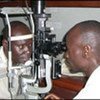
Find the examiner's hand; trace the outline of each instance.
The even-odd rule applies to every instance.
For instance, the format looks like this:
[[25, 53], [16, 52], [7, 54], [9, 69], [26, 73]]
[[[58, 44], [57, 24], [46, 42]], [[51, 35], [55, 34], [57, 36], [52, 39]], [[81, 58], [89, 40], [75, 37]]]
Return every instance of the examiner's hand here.
[[57, 95], [50, 93], [52, 94], [48, 94], [44, 99], [52, 99], [50, 100], [59, 99], [60, 100], [60, 97], [56, 96]]

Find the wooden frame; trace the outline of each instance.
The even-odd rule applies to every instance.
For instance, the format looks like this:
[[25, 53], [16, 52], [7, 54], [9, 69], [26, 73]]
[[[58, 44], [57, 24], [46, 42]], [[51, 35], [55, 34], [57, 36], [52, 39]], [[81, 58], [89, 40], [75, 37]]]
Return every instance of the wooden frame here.
[[[49, 7], [100, 7], [100, 0], [45, 0], [46, 2], [46, 6]], [[6, 1], [2, 2], [4, 1], [0, 2], [0, 7], [17, 7], [15, 6], [20, 7], [26, 6], [26, 5], [25, 1], [27, 1], [29, 6], [31, 6], [31, 0], [15, 0], [13, 1], [8, 1], [4, 2]]]
[[46, 1], [46, 5], [49, 7], [100, 7], [100, 0], [52, 0], [50, 1]]

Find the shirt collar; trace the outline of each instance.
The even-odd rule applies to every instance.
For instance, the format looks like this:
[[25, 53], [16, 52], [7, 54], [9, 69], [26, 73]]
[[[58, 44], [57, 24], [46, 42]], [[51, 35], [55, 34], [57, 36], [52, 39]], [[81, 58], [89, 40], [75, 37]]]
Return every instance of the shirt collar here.
[[3, 48], [3, 46], [1, 46], [0, 51], [0, 56], [2, 56], [2, 61], [7, 64], [7, 58], [4, 53]]

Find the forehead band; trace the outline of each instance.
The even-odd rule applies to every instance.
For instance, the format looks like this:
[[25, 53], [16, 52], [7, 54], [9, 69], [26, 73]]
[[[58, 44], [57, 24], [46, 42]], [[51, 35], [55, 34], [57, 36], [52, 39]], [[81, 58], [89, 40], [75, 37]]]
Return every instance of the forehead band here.
[[30, 34], [28, 35], [16, 36], [11, 36], [11, 41], [15, 41], [22, 40], [31, 39], [33, 36], [33, 34]]

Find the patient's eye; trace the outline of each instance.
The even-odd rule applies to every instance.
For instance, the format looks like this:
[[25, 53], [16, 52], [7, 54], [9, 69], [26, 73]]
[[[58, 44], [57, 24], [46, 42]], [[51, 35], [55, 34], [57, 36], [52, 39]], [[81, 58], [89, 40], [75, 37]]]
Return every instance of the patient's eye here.
[[32, 44], [29, 44], [29, 47], [32, 47]]
[[18, 47], [21, 49], [24, 47], [21, 45]]

